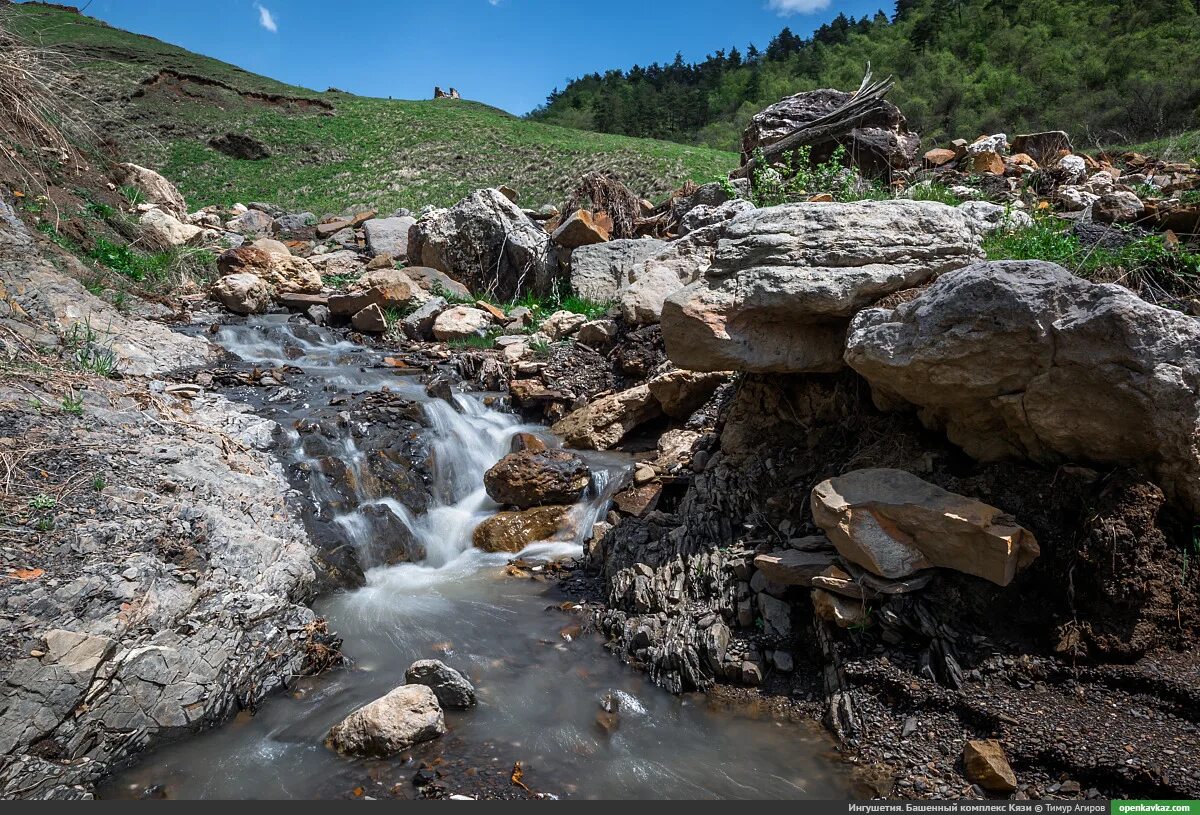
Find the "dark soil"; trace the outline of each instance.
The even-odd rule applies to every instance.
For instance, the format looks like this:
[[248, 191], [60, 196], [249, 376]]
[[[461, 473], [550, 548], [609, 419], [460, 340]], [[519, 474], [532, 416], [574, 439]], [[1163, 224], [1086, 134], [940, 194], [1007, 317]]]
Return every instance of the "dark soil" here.
[[[1020, 780], [1016, 798], [1194, 798], [1200, 795], [1200, 770], [1194, 758], [1200, 748], [1200, 663], [1194, 642], [1200, 623], [1200, 562], [1192, 533], [1193, 519], [1168, 505], [1159, 489], [1135, 472], [1066, 465], [1048, 469], [1011, 461], [980, 465], [906, 415], [878, 413], [861, 381], [849, 375], [743, 378], [736, 399], [723, 411], [720, 449], [748, 494], [727, 497], [732, 519], [745, 522], [749, 537], [770, 540], [818, 533], [806, 501], [813, 486], [828, 477], [865, 467], [894, 467], [910, 471], [951, 491], [978, 498], [1013, 515], [1036, 536], [1043, 554], [1007, 588], [944, 570], [923, 593], [874, 601], [867, 626], [837, 632], [836, 648], [858, 720], [841, 747], [846, 760], [862, 766], [860, 793], [892, 797], [982, 797], [985, 793], [965, 779], [960, 754], [968, 738], [999, 738]], [[760, 688], [716, 687], [717, 697], [758, 697], [782, 715], [801, 713], [821, 720], [827, 712], [822, 667], [806, 590], [792, 589], [794, 639], [777, 643], [752, 630], [734, 631], [734, 638], [795, 654], [796, 668], [790, 675], [769, 669]]]

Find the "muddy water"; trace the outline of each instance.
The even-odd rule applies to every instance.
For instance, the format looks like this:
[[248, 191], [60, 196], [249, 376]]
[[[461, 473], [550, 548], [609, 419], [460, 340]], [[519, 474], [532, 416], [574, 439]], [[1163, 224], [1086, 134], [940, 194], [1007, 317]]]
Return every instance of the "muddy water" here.
[[[518, 761], [528, 790], [568, 798], [785, 798], [845, 796], [848, 782], [817, 727], [756, 718], [745, 711], [714, 710], [702, 696], [674, 697], [653, 686], [605, 652], [597, 638], [579, 631], [579, 618], [560, 610], [564, 599], [551, 583], [503, 576], [509, 555], [486, 555], [469, 545], [473, 526], [498, 509], [482, 491], [482, 473], [508, 451], [514, 432], [545, 430], [521, 425], [515, 417], [487, 408], [478, 396], [457, 394], [454, 405], [427, 397], [419, 383], [383, 366], [373, 354], [308, 325], [265, 319], [222, 330], [216, 340], [249, 363], [299, 366], [309, 377], [305, 392], [275, 399], [272, 411], [283, 426], [310, 413], [316, 403], [344, 393], [385, 387], [420, 401], [434, 433], [434, 505], [416, 514], [394, 501], [376, 500], [403, 521], [427, 552], [425, 561], [369, 569], [365, 587], [328, 596], [315, 606], [342, 638], [350, 667], [294, 683], [289, 693], [267, 701], [254, 716], [244, 715], [224, 727], [157, 751], [100, 790], [105, 797], [236, 798], [413, 797], [413, 778], [423, 763], [438, 768], [446, 792], [482, 795], [527, 795], [510, 780]], [[471, 677], [480, 698], [476, 710], [447, 713], [448, 735], [387, 761], [350, 760], [336, 755], [321, 744], [326, 730], [350, 711], [402, 683], [405, 667], [420, 658], [439, 658]], [[595, 488], [575, 510], [581, 531], [603, 511], [628, 462], [616, 455], [592, 455]], [[369, 562], [379, 513], [360, 509], [333, 519]], [[521, 556], [534, 563], [581, 553], [578, 540], [534, 545]], [[280, 454], [289, 466], [305, 463], [303, 448], [293, 433], [282, 444]], [[342, 454], [352, 469], [361, 464], [353, 437], [347, 433]], [[606, 696], [619, 704], [616, 720], [597, 721]]]

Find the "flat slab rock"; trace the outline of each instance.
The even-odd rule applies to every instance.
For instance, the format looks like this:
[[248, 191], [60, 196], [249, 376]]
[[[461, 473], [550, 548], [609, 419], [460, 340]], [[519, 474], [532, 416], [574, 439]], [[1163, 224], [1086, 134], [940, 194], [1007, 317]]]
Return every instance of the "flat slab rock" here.
[[812, 552], [789, 549], [778, 552], [757, 555], [754, 559], [754, 566], [773, 583], [785, 586], [810, 586], [813, 578], [819, 576], [835, 562], [833, 552]]
[[567, 445], [579, 449], [606, 450], [616, 446], [626, 434], [643, 423], [662, 414], [661, 407], [646, 384], [601, 398], [563, 418], [553, 426], [552, 432], [562, 437]]
[[1002, 586], [1008, 585], [1018, 571], [1033, 561], [1041, 552], [1033, 535], [1000, 509], [945, 490], [904, 471], [892, 469], [863, 469], [824, 481], [812, 490], [813, 517], [844, 558], [884, 578], [902, 578], [924, 569], [940, 566], [980, 577]]
[[668, 355], [678, 367], [699, 371], [800, 372], [830, 372], [842, 369], [846, 329], [854, 313], [893, 292], [918, 286], [939, 275], [965, 266], [982, 257], [978, 238], [960, 211], [940, 203], [896, 200], [847, 203], [803, 203], [752, 210], [727, 222], [712, 264], [697, 281], [665, 297], [660, 320]]

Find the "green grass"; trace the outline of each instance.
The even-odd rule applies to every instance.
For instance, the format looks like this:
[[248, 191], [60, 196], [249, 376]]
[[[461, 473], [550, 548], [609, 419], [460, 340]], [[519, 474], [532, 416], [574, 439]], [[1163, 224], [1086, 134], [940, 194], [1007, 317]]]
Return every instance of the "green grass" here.
[[1111, 153], [1136, 152], [1144, 155], [1171, 161], [1200, 163], [1200, 130], [1191, 130], [1178, 135], [1136, 144], [1111, 147], [1106, 150]]
[[604, 316], [614, 303], [609, 302], [597, 302], [572, 295], [561, 297], [553, 295], [538, 295], [527, 293], [516, 299], [508, 301], [500, 301], [486, 293], [463, 296], [450, 292], [435, 284], [434, 293], [442, 297], [452, 304], [473, 305], [481, 301], [500, 308], [507, 314], [518, 308], [527, 308], [534, 316], [528, 332], [534, 332], [541, 321], [558, 311], [567, 311], [585, 316], [589, 319], [597, 319]]
[[501, 330], [494, 330], [482, 335], [478, 335], [449, 341], [447, 345], [452, 348], [459, 349], [467, 349], [488, 350], [494, 347], [496, 337], [505, 333]]
[[[271, 201], [293, 211], [340, 212], [351, 206], [384, 210], [451, 204], [477, 188], [507, 183], [520, 191], [525, 207], [563, 201], [583, 174], [594, 169], [618, 172], [638, 194], [660, 197], [689, 179], [701, 183], [737, 167], [735, 153], [653, 140], [594, 133], [532, 122], [479, 103], [463, 100], [395, 101], [312, 91], [287, 85], [149, 38], [110, 28], [92, 19], [45, 6], [10, 6], [11, 25], [28, 39], [56, 46], [77, 62], [87, 98], [114, 98], [113, 110], [95, 111], [115, 124], [104, 133], [129, 153], [123, 157], [158, 169], [178, 185], [192, 207], [259, 200]], [[208, 147], [207, 139], [225, 131], [257, 137], [273, 154], [261, 162], [232, 159]], [[138, 85], [162, 69], [211, 78], [235, 89], [190, 84], [186, 95]], [[268, 103], [245, 96], [246, 92], [281, 94], [294, 100], [319, 100], [335, 106], [336, 113], [302, 108], [299, 102]], [[172, 131], [151, 133], [135, 122], [172, 122]]]
[[1200, 295], [1200, 254], [1169, 245], [1161, 235], [1153, 234], [1139, 238], [1118, 249], [1084, 246], [1078, 237], [1066, 231], [1064, 223], [1052, 217], [1036, 218], [1034, 227], [1007, 233], [996, 233], [985, 240], [984, 248], [990, 260], [1044, 260], [1060, 264], [1078, 276], [1099, 282], [1117, 282], [1125, 285], [1149, 301], [1169, 307], [1183, 308], [1184, 300]]
[[590, 320], [599, 319], [607, 313], [613, 304], [609, 302], [600, 303], [575, 296], [569, 296], [557, 303], [552, 310], [563, 310], [586, 316]]
[[83, 400], [72, 392], [63, 398], [61, 405], [62, 410], [68, 414], [79, 417], [83, 414]]
[[206, 250], [187, 247], [177, 247], [161, 252], [147, 254], [138, 251], [125, 244], [102, 238], [96, 238], [94, 247], [87, 256], [106, 268], [147, 288], [154, 289], [173, 286], [185, 278], [206, 278], [210, 269], [215, 266], [216, 258], [212, 253]]
[[950, 206], [957, 206], [963, 202], [946, 187], [940, 184], [917, 184], [910, 189], [910, 196], [912, 200], [923, 201], [934, 201], [946, 204]]
[[86, 321], [74, 323], [62, 338], [62, 345], [64, 350], [80, 368], [106, 378], [111, 378], [117, 375], [118, 358], [109, 346], [103, 345], [100, 341], [100, 336], [93, 330], [89, 317]]
[[329, 274], [322, 276], [322, 281], [325, 286], [337, 289], [345, 289], [351, 284], [357, 281], [360, 275], [356, 274]]

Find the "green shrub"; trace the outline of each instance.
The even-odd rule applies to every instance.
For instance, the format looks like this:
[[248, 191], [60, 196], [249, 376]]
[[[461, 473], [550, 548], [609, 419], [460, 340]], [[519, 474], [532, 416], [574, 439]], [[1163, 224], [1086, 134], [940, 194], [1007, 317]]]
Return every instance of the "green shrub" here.
[[984, 247], [989, 259], [1044, 260], [1060, 264], [1078, 276], [1099, 282], [1116, 282], [1126, 286], [1150, 302], [1169, 307], [1182, 307], [1184, 299], [1200, 295], [1200, 255], [1168, 244], [1161, 235], [1153, 234], [1138, 238], [1117, 249], [1109, 249], [1099, 246], [1084, 246], [1077, 236], [1066, 231], [1062, 222], [1052, 217], [1038, 217], [1032, 227], [1004, 234], [996, 233], [985, 240]]
[[144, 254], [123, 243], [117, 243], [102, 237], [96, 239], [93, 249], [88, 253], [88, 257], [110, 270], [147, 288], [172, 288], [193, 280], [208, 280], [216, 263], [216, 257], [207, 250], [188, 247], [177, 247], [158, 253]]
[[845, 166], [847, 154], [845, 148], [839, 145], [827, 161], [813, 164], [810, 146], [805, 145], [793, 150], [783, 173], [768, 163], [762, 150], [755, 151], [753, 194], [755, 206], [766, 207], [806, 200], [814, 195], [828, 193], [837, 201], [849, 200], [858, 184], [858, 174]]

